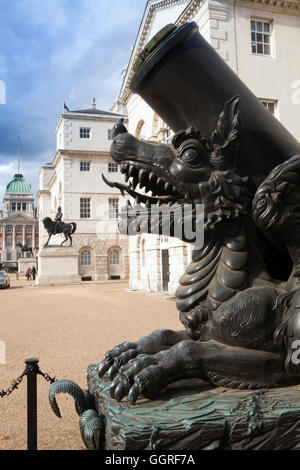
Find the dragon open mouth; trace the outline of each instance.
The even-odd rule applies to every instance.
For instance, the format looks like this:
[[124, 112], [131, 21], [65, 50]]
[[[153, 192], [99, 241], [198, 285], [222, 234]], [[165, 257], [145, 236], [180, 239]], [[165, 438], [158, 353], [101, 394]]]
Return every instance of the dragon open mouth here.
[[[109, 181], [102, 173], [102, 177], [105, 183], [111, 187], [118, 188], [122, 194], [127, 193], [135, 199], [136, 204], [142, 205], [143, 203], [146, 207], [150, 207], [153, 204], [162, 205], [160, 204], [183, 203], [186, 194], [180, 184], [170, 175], [162, 174], [161, 168], [148, 165], [138, 162], [128, 160], [120, 163], [120, 170], [125, 176], [125, 183]], [[139, 190], [143, 190], [145, 192], [139, 192]]]

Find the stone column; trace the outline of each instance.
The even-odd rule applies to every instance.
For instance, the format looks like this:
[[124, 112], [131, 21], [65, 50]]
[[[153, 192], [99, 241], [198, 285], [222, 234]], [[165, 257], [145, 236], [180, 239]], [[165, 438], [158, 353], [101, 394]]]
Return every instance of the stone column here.
[[13, 235], [12, 235], [13, 237], [12, 246], [12, 250], [16, 250], [16, 227], [17, 226], [13, 225], [13, 233], [12, 231]]
[[4, 223], [2, 227], [3, 233], [2, 232], [3, 238], [3, 250], [7, 249], [6, 248], [6, 226]]
[[22, 245], [25, 245], [25, 225], [23, 225], [22, 241]]
[[34, 224], [32, 227], [32, 247], [35, 248], [35, 232], [36, 228]]

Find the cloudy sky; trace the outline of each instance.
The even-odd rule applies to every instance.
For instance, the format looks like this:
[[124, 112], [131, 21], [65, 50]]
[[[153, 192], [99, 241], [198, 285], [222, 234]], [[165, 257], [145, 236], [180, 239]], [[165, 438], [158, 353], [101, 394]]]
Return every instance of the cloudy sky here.
[[[69, 109], [88, 108], [95, 96], [98, 108], [108, 110], [117, 96], [121, 83], [121, 72], [127, 65], [147, 0], [0, 0], [0, 85], [4, 82], [6, 87], [6, 104], [0, 104], [0, 207], [6, 185], [17, 171], [17, 136], [21, 138], [21, 172], [32, 185], [35, 193], [38, 188], [38, 170], [40, 165], [53, 159], [55, 151], [55, 127], [65, 101]], [[0, 86], [0, 103], [3, 99]]]

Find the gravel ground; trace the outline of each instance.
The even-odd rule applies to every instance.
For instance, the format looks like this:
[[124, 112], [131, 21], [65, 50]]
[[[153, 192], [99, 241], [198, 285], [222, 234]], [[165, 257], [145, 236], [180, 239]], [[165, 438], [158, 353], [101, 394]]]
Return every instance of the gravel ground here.
[[[0, 291], [0, 341], [6, 342], [6, 365], [0, 364], [0, 389], [6, 389], [12, 381], [24, 371], [24, 358], [38, 357], [41, 370], [58, 379], [71, 379], [85, 389], [87, 364], [99, 362], [103, 357], [105, 352], [125, 340], [135, 340], [156, 329], [165, 328], [182, 329], [174, 301], [162, 297], [140, 292], [132, 292], [127, 289], [127, 283], [119, 281], [100, 283], [89, 283], [74, 286], [34, 287], [30, 281], [14, 280], [12, 275], [10, 289]], [[62, 419], [57, 418], [50, 409], [48, 398], [49, 384], [39, 375], [38, 380], [38, 449], [68, 450], [85, 449], [80, 436], [78, 421], [72, 397], [68, 395], [60, 395], [57, 400], [61, 410]], [[19, 388], [8, 397], [0, 398], [0, 450], [26, 449], [27, 443], [26, 412], [26, 377]]]

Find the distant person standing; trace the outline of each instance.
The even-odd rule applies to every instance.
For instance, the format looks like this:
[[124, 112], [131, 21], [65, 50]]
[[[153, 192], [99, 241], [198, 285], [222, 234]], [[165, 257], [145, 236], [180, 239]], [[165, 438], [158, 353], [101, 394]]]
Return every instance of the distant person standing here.
[[31, 270], [29, 266], [26, 271], [26, 276], [28, 282], [31, 277]]
[[32, 266], [31, 273], [33, 281], [34, 279], [35, 281], [36, 275], [36, 270], [35, 266]]

